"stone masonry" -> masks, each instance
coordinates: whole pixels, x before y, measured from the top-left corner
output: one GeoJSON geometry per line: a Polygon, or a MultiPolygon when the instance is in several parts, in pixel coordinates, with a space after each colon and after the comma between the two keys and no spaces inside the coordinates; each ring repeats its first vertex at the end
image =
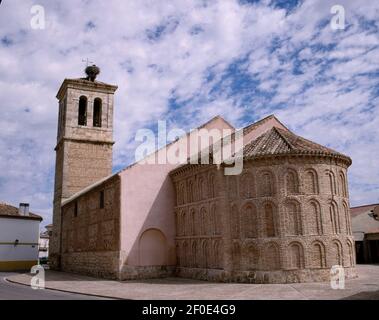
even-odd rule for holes
{"type": "Polygon", "coordinates": [[[245,159],[243,172],[237,176],[224,176],[215,166],[188,165],[173,171],[172,176],[177,192],[177,204],[175,211],[177,226],[176,244],[178,261],[177,275],[205,280],[259,283],[280,283],[326,281],[330,278],[330,268],[334,265],[344,266],[346,278],[355,277],[354,241],[352,236],[347,187],[346,170],[351,160],[330,150],[322,150],[317,144],[310,144],[309,150],[302,150],[302,139],[290,150],[281,150],[275,154],[280,143],[286,144],[288,140],[275,129],[263,136],[264,146],[275,146],[264,151],[256,150],[249,156],[249,146],[245,146],[245,159]]]}
{"type": "Polygon", "coordinates": [[[61,223],[61,205],[64,200],[88,186],[111,174],[112,170],[113,121],[113,96],[117,87],[99,82],[82,79],[66,79],[59,90],[57,96],[59,103],[59,112],[56,154],[55,184],[53,214],[53,233],[50,246],[50,262],[52,268],[59,268],[61,261],[61,242],[62,238],[61,223]],[[96,128],[93,124],[93,106],[96,98],[101,100],[101,126],[96,128]],[[86,100],[84,114],[86,125],[78,125],[78,105],[81,98],[86,100]]]}

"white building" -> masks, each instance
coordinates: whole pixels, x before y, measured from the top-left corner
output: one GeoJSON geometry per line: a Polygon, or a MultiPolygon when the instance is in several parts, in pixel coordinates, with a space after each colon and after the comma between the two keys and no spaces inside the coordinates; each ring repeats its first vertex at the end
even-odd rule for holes
{"type": "Polygon", "coordinates": [[[48,258],[49,252],[49,240],[52,234],[52,224],[50,224],[46,226],[45,225],[46,231],[40,233],[39,246],[39,258],[48,258]]]}
{"type": "Polygon", "coordinates": [[[42,217],[29,212],[29,204],[20,204],[19,208],[10,205],[5,203],[0,203],[0,271],[28,270],[33,266],[38,264],[38,255],[39,227],[42,217]]]}

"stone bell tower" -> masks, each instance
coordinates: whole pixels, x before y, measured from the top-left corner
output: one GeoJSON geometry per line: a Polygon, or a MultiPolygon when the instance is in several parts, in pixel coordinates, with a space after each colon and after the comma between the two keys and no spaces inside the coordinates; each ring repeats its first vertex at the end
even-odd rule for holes
{"type": "Polygon", "coordinates": [[[113,121],[114,94],[118,87],[95,80],[100,71],[96,65],[86,67],[87,77],[76,79],[65,79],[62,84],[56,96],[59,102],[59,111],[56,153],[55,180],[53,211],[53,234],[50,243],[50,255],[51,268],[60,269],[61,237],[61,203],[76,193],[107,176],[111,175],[112,171],[113,121]]]}

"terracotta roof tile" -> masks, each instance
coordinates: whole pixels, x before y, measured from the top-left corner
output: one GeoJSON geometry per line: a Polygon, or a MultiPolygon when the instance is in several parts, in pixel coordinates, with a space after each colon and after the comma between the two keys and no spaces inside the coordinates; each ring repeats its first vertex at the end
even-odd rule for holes
{"type": "Polygon", "coordinates": [[[290,131],[275,127],[272,128],[254,140],[247,144],[244,148],[244,158],[258,157],[262,156],[273,155],[296,154],[332,155],[343,158],[351,163],[351,159],[348,157],[336,151],[296,135],[290,131]]]}
{"type": "Polygon", "coordinates": [[[31,213],[30,211],[29,216],[22,216],[19,214],[19,210],[18,208],[6,203],[2,202],[0,202],[0,216],[5,216],[23,218],[28,219],[26,218],[34,219],[38,219],[42,220],[42,217],[33,213],[31,213]]]}

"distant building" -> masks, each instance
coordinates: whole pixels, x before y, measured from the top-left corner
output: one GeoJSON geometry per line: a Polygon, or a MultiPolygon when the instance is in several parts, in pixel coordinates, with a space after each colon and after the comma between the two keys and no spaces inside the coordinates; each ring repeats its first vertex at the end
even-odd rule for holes
{"type": "Polygon", "coordinates": [[[39,244],[39,258],[48,258],[49,252],[49,240],[52,234],[52,224],[48,224],[50,225],[45,226],[46,230],[40,233],[39,244]]]}
{"type": "Polygon", "coordinates": [[[30,212],[29,211],[29,204],[20,204],[19,208],[13,206],[5,203],[0,203],[0,271],[4,271],[27,270],[38,263],[38,251],[39,225],[43,218],[30,212]]]}
{"type": "Polygon", "coordinates": [[[379,263],[379,204],[370,204],[372,205],[367,205],[355,207],[351,208],[352,223],[353,233],[355,241],[356,251],[357,263],[379,263]]]}

